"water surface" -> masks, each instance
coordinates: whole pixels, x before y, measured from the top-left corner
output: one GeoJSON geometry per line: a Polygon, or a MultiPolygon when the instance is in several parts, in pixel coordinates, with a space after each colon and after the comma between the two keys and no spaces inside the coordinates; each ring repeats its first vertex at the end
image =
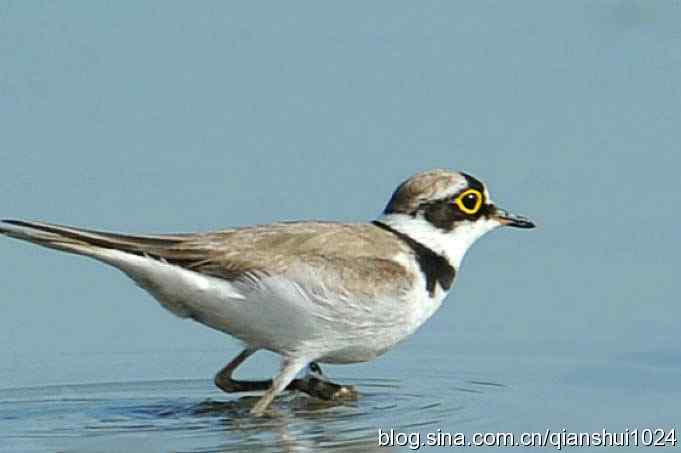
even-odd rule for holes
{"type": "MultiPolygon", "coordinates": [[[[337,377],[337,381],[357,386],[361,393],[360,400],[343,403],[329,403],[290,393],[276,399],[271,414],[263,418],[252,417],[247,412],[258,397],[227,395],[213,388],[211,380],[195,379],[43,386],[0,390],[0,421],[3,433],[3,451],[176,451],[180,452],[279,451],[371,451],[378,450],[378,429],[421,433],[454,432],[542,431],[547,428],[596,431],[605,427],[612,430],[639,427],[673,427],[678,421],[681,392],[678,384],[681,373],[677,364],[662,357],[656,364],[636,356],[614,360],[572,360],[567,358],[474,356],[455,354],[449,362],[450,369],[434,363],[413,375],[408,366],[395,377],[337,377]]],[[[388,367],[399,371],[399,363],[388,367]]]]}

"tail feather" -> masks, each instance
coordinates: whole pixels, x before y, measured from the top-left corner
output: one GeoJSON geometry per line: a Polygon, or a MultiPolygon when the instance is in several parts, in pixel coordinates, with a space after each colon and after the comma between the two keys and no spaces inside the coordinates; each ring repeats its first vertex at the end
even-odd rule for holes
{"type": "Polygon", "coordinates": [[[149,236],[138,236],[90,230],[68,226],[39,222],[8,219],[0,222],[0,234],[41,245],[46,247],[79,254],[92,255],[89,251],[96,249],[111,249],[123,251],[139,255],[157,255],[166,259],[173,259],[173,248],[184,242],[188,236],[182,234],[149,236]]]}
{"type": "Polygon", "coordinates": [[[103,232],[47,223],[17,220],[1,220],[0,225],[0,234],[50,248],[86,256],[118,268],[156,298],[164,307],[180,317],[205,317],[207,325],[221,330],[222,324],[212,323],[211,316],[223,309],[224,302],[243,299],[242,294],[227,281],[193,271],[192,266],[206,261],[206,249],[190,243],[192,239],[202,235],[177,235],[137,236],[103,232]]]}

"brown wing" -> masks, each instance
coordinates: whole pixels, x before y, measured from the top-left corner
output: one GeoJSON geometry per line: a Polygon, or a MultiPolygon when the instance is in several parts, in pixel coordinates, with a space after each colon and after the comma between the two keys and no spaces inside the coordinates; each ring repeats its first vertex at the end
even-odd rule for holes
{"type": "Polygon", "coordinates": [[[404,245],[393,236],[369,224],[349,224],[314,222],[294,222],[252,227],[207,234],[188,238],[180,247],[191,256],[202,255],[202,259],[183,263],[185,267],[202,273],[232,280],[249,274],[284,275],[296,279],[309,277],[309,273],[314,272],[316,278],[327,287],[340,287],[359,294],[373,295],[378,292],[393,291],[407,291],[411,284],[410,276],[402,266],[391,258],[399,252],[409,252],[404,245]]]}
{"type": "Polygon", "coordinates": [[[278,275],[298,275],[306,270],[314,270],[324,284],[367,293],[386,290],[407,291],[411,282],[405,268],[391,258],[399,252],[409,252],[404,245],[392,235],[370,224],[346,224],[327,222],[291,222],[202,233],[158,235],[133,235],[103,232],[47,223],[15,220],[4,220],[3,222],[23,229],[0,227],[0,233],[26,240],[48,247],[84,254],[82,247],[111,248],[139,255],[148,255],[201,273],[231,280],[251,274],[278,275]]]}

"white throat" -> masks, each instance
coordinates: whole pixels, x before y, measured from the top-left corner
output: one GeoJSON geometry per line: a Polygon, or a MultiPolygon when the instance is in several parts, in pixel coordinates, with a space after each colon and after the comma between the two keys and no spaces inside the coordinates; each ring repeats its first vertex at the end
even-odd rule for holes
{"type": "Polygon", "coordinates": [[[498,221],[490,219],[480,219],[475,222],[466,221],[457,226],[453,231],[449,232],[438,229],[420,215],[415,217],[405,214],[390,213],[382,215],[377,220],[406,235],[446,258],[453,267],[458,270],[465,254],[475,241],[488,232],[500,226],[498,221]]]}

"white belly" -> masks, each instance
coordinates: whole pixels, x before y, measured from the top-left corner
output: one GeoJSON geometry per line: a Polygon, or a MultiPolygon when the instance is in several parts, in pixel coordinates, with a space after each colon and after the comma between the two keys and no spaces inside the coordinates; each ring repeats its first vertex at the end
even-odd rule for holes
{"type": "Polygon", "coordinates": [[[411,334],[434,313],[442,301],[444,294],[437,294],[435,298],[430,298],[425,290],[419,287],[401,297],[378,297],[371,300],[355,299],[349,294],[336,294],[324,289],[308,287],[281,277],[268,277],[250,282],[233,282],[201,274],[150,258],[137,256],[109,249],[98,258],[121,269],[151,294],[166,308],[178,316],[192,319],[233,336],[253,347],[266,349],[285,355],[309,357],[326,363],[350,363],[367,361],[381,354],[411,334]]]}

